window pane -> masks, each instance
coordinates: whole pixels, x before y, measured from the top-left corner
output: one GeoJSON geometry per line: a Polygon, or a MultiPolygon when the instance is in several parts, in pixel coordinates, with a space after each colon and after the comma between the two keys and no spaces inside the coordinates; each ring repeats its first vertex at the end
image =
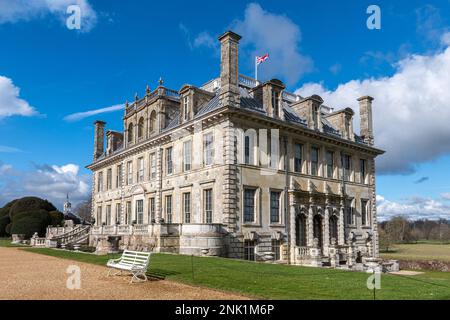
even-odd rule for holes
{"type": "Polygon", "coordinates": [[[172,197],[173,196],[169,195],[167,196],[166,197],[166,207],[167,223],[172,223],[172,197]]]}
{"type": "Polygon", "coordinates": [[[207,189],[205,190],[204,191],[204,197],[205,215],[205,219],[206,223],[212,223],[212,217],[213,211],[212,213],[213,208],[212,199],[212,189],[207,189]]]}
{"type": "Polygon", "coordinates": [[[184,193],[183,195],[183,199],[184,217],[184,222],[186,223],[190,223],[191,221],[190,212],[191,214],[191,194],[189,193],[184,193]]]}
{"type": "Polygon", "coordinates": [[[170,147],[166,149],[166,166],[167,174],[172,174],[173,170],[172,153],[172,147],[170,147]]]}
{"type": "Polygon", "coordinates": [[[192,158],[191,151],[191,141],[188,141],[184,142],[184,157],[183,161],[184,165],[184,171],[190,171],[191,169],[191,156],[192,158]]]}
{"type": "Polygon", "coordinates": [[[294,171],[297,172],[301,172],[302,162],[302,145],[300,144],[295,144],[294,147],[294,171]]]}
{"type": "Polygon", "coordinates": [[[254,222],[254,218],[255,194],[255,190],[253,189],[245,189],[244,192],[244,223],[247,222],[254,222]]]}
{"type": "Polygon", "coordinates": [[[137,224],[143,224],[143,200],[137,200],[136,203],[136,208],[137,224]]]}
{"type": "Polygon", "coordinates": [[[214,156],[213,137],[212,133],[209,133],[204,135],[204,164],[207,165],[211,165],[213,162],[214,156]]]}
{"type": "Polygon", "coordinates": [[[327,171],[327,177],[329,178],[333,178],[334,164],[334,153],[329,151],[326,153],[327,171]]]}
{"type": "Polygon", "coordinates": [[[311,148],[311,175],[317,175],[318,173],[318,166],[319,150],[316,148],[311,148]]]}
{"type": "Polygon", "coordinates": [[[276,192],[272,191],[270,194],[270,222],[273,223],[279,223],[280,221],[280,192],[276,192]]]}

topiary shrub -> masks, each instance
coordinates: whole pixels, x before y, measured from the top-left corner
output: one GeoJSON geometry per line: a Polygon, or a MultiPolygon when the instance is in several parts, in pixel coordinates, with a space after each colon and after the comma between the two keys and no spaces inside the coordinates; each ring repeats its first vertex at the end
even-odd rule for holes
{"type": "Polygon", "coordinates": [[[51,221],[50,225],[53,226],[62,226],[64,221],[64,214],[59,211],[52,211],[48,213],[50,214],[51,221]]]}
{"type": "Polygon", "coordinates": [[[11,223],[9,216],[10,215],[4,215],[0,217],[0,237],[5,237],[9,235],[6,231],[6,227],[11,223]]]}
{"type": "Polygon", "coordinates": [[[23,197],[25,198],[18,199],[13,203],[9,211],[10,219],[14,221],[14,217],[19,214],[24,212],[28,212],[36,210],[44,210],[48,212],[58,210],[51,203],[46,200],[41,199],[36,197],[23,197]]]}
{"type": "Polygon", "coordinates": [[[15,216],[13,220],[11,230],[11,234],[24,234],[26,238],[30,238],[37,231],[40,237],[45,235],[47,226],[51,223],[51,218],[49,214],[46,210],[40,209],[42,210],[37,210],[21,213],[15,216]]]}

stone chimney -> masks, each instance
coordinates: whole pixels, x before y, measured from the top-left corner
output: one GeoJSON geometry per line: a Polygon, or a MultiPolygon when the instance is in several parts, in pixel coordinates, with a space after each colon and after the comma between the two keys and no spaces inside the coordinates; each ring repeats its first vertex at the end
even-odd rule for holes
{"type": "Polygon", "coordinates": [[[239,98],[240,97],[239,92],[238,79],[239,75],[238,60],[238,46],[241,36],[231,31],[227,31],[218,38],[221,43],[221,61],[220,82],[221,80],[220,98],[222,106],[232,106],[239,107],[240,103],[239,98]]]}
{"type": "Polygon", "coordinates": [[[104,136],[105,122],[98,120],[94,122],[95,131],[94,142],[94,161],[96,161],[104,152],[104,136]]]}
{"type": "Polygon", "coordinates": [[[359,103],[360,115],[360,134],[364,141],[370,145],[374,144],[373,126],[372,111],[372,102],[374,98],[367,96],[363,96],[358,99],[359,103]]]}

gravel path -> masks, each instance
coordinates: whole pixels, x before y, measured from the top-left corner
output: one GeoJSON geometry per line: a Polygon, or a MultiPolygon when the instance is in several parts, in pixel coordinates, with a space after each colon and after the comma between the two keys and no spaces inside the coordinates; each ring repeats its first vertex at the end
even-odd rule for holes
{"type": "Polygon", "coordinates": [[[124,276],[106,277],[107,268],[100,266],[28,252],[14,248],[8,248],[0,247],[0,300],[7,299],[37,299],[41,300],[56,299],[70,300],[87,299],[106,299],[110,300],[125,299],[159,299],[163,300],[174,299],[209,299],[213,300],[236,299],[246,299],[246,297],[234,294],[186,285],[166,280],[151,280],[145,283],[129,284],[130,276],[124,276]],[[70,275],[66,273],[67,268],[72,265],[80,266],[81,274],[81,288],[77,290],[71,290],[67,288],[66,283],[70,275]]]}

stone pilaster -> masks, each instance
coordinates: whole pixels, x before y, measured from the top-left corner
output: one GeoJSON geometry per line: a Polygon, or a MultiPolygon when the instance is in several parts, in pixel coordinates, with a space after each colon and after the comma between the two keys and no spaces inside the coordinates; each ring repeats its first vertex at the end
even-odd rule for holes
{"type": "Polygon", "coordinates": [[[328,252],[330,241],[329,234],[330,236],[329,227],[330,229],[329,222],[329,218],[330,216],[329,211],[329,207],[327,206],[325,207],[324,216],[324,227],[325,225],[323,236],[323,247],[324,253],[328,252]]]}
{"type": "Polygon", "coordinates": [[[225,165],[224,170],[224,179],[222,191],[223,191],[223,222],[227,227],[228,231],[232,233],[236,231],[237,227],[238,199],[238,194],[236,158],[235,137],[235,132],[233,123],[229,120],[224,123],[224,131],[223,156],[225,165]]]}
{"type": "Polygon", "coordinates": [[[308,214],[307,221],[308,221],[307,226],[307,243],[308,247],[312,247],[314,243],[314,239],[313,220],[313,216],[314,214],[312,206],[310,205],[308,210],[308,214]]]}
{"type": "Polygon", "coordinates": [[[289,237],[290,242],[289,247],[290,245],[290,259],[291,263],[295,263],[296,238],[296,216],[295,201],[294,199],[295,197],[293,193],[289,193],[289,220],[290,224],[289,227],[290,239],[289,237]]]}
{"type": "Polygon", "coordinates": [[[375,164],[375,160],[373,159],[369,161],[371,170],[370,177],[370,185],[369,185],[371,192],[371,198],[370,202],[371,210],[371,217],[372,221],[371,222],[373,233],[373,238],[372,242],[373,250],[373,256],[378,259],[379,255],[379,246],[378,227],[377,218],[376,195],[376,189],[375,164]]]}
{"type": "Polygon", "coordinates": [[[345,243],[345,239],[344,220],[344,206],[341,205],[340,209],[339,210],[338,236],[338,245],[344,245],[345,243]]]}
{"type": "Polygon", "coordinates": [[[163,152],[164,152],[163,148],[158,148],[157,152],[156,153],[156,178],[158,186],[157,190],[158,190],[155,195],[155,220],[159,223],[163,217],[162,214],[162,187],[163,173],[164,175],[163,168],[163,156],[164,158],[163,152]]]}

